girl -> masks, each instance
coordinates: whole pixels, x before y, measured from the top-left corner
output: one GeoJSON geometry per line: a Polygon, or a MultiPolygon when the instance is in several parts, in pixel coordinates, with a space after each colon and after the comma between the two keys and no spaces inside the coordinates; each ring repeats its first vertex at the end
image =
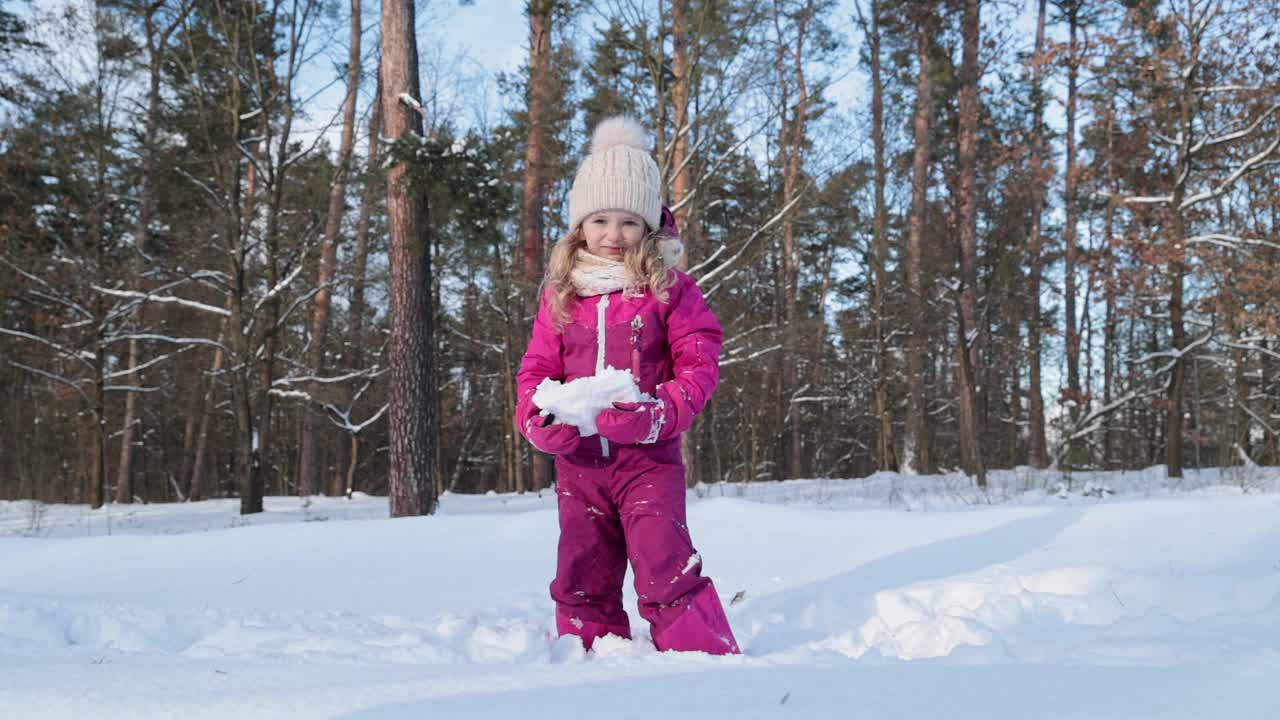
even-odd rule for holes
{"type": "Polygon", "coordinates": [[[722,330],[691,277],[673,269],[684,248],[674,233],[674,218],[663,224],[659,169],[645,148],[645,133],[636,122],[620,117],[602,121],[593,135],[591,150],[578,171],[569,196],[569,233],[553,248],[530,344],[517,375],[516,427],[537,448],[556,457],[560,533],[556,576],[551,585],[559,634],[577,635],[589,651],[595,638],[610,634],[630,639],[629,619],[623,607],[622,586],[628,559],[632,565],[641,614],[649,623],[658,650],[699,650],[718,655],[739,652],[712,581],[701,575],[701,558],[692,545],[685,519],[685,485],[679,438],[708,401],[718,382],[722,330]],[[576,426],[551,422],[531,400],[537,385],[546,377],[566,382],[596,373],[607,367],[629,369],[653,402],[615,404],[597,415],[598,437],[582,438],[576,426]]]}

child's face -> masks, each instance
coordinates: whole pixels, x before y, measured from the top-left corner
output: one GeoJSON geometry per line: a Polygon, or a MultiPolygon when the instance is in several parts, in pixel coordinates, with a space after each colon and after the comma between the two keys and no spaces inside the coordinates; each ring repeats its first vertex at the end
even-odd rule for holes
{"type": "Polygon", "coordinates": [[[640,243],[645,234],[645,222],[641,217],[633,213],[621,210],[606,210],[591,214],[582,222],[582,230],[588,251],[595,255],[615,260],[621,260],[625,250],[640,243]]]}

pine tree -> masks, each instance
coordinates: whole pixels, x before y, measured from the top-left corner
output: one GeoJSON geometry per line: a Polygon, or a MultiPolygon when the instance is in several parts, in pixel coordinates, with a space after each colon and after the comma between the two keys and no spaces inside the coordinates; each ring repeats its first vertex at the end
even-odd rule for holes
{"type": "MultiPolygon", "coordinates": [[[[439,450],[433,411],[436,405],[433,379],[434,316],[428,282],[432,275],[428,221],[418,193],[412,192],[405,178],[408,168],[402,157],[398,163],[387,174],[388,212],[391,236],[390,257],[391,384],[397,389],[390,396],[389,422],[391,434],[391,516],[427,515],[435,511],[435,455],[439,450]]],[[[383,120],[387,137],[411,144],[422,137],[422,119],[416,110],[421,106],[413,2],[389,0],[383,4],[380,83],[383,90],[383,120]]]]}

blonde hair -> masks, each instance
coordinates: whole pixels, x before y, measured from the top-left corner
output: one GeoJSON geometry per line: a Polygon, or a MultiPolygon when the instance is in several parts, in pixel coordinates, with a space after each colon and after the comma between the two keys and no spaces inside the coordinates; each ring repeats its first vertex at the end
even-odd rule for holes
{"type": "MultiPolygon", "coordinates": [[[[550,289],[551,314],[557,330],[561,330],[572,321],[572,309],[577,300],[576,289],[571,278],[578,251],[587,247],[580,224],[554,244],[540,292],[550,289]]],[[[659,250],[659,242],[668,238],[667,234],[660,230],[648,231],[640,242],[624,250],[623,259],[628,275],[635,283],[627,289],[633,293],[647,289],[660,303],[668,302],[668,291],[676,282],[675,274],[663,259],[659,250]]]]}

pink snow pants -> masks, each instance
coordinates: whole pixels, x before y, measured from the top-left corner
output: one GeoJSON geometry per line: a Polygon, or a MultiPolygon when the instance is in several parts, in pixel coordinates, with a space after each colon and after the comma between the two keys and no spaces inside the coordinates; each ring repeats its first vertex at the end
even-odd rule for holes
{"type": "Polygon", "coordinates": [[[596,638],[609,634],[631,638],[629,620],[623,606],[622,588],[628,559],[632,565],[641,616],[650,622],[653,641],[659,650],[701,651],[713,654],[737,654],[739,650],[711,579],[701,576],[701,560],[693,547],[686,523],[684,474],[678,438],[644,446],[611,446],[611,457],[602,457],[597,438],[585,438],[576,454],[556,459],[560,533],[556,576],[550,587],[555,604],[558,633],[579,636],[588,650],[596,638]]]}

